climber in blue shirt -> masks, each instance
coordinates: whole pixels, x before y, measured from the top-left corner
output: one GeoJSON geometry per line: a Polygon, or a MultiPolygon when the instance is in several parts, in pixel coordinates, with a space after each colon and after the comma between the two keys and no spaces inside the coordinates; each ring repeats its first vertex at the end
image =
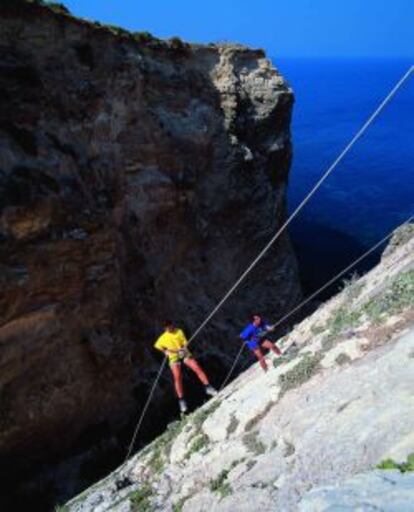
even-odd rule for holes
{"type": "Polygon", "coordinates": [[[272,330],[272,327],[264,321],[260,315],[256,314],[252,316],[252,321],[240,334],[240,338],[245,342],[247,346],[255,355],[259,361],[261,367],[266,372],[268,368],[261,347],[271,350],[278,356],[282,355],[281,351],[276,344],[266,337],[267,333],[272,330]]]}

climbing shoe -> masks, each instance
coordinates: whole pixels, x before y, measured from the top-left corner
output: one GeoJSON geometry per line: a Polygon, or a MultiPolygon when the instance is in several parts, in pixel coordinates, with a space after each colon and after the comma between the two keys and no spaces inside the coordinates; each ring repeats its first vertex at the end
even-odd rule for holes
{"type": "Polygon", "coordinates": [[[218,393],[216,389],[210,385],[206,385],[208,386],[205,386],[205,393],[209,396],[214,396],[218,393]]]}
{"type": "Polygon", "coordinates": [[[180,399],[179,402],[179,404],[180,412],[184,414],[185,413],[189,410],[188,409],[186,401],[184,399],[180,399]]]}

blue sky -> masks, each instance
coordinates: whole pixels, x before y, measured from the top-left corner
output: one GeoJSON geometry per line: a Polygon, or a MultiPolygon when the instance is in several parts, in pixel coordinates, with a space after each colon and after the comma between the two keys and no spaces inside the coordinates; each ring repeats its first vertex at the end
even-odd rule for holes
{"type": "Polygon", "coordinates": [[[280,57],[388,57],[393,58],[414,56],[414,0],[215,0],[199,2],[193,0],[84,0],[62,0],[75,15],[107,23],[116,24],[135,31],[147,30],[160,37],[179,36],[186,40],[197,42],[226,41],[236,41],[257,47],[263,47],[270,55],[280,57]]]}

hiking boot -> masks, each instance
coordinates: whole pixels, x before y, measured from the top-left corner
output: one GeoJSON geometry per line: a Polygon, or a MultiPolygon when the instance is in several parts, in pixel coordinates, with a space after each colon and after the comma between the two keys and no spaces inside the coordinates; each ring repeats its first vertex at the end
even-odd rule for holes
{"type": "Polygon", "coordinates": [[[184,414],[185,413],[189,410],[188,409],[186,401],[184,399],[180,399],[179,402],[179,404],[180,412],[184,414]]]}
{"type": "Polygon", "coordinates": [[[206,385],[208,386],[205,386],[205,393],[210,396],[216,396],[218,392],[215,388],[210,385],[206,385]]]}

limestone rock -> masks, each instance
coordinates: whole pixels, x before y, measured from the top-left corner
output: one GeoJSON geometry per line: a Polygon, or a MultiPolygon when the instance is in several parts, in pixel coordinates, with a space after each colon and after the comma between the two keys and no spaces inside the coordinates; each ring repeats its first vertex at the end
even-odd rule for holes
{"type": "Polygon", "coordinates": [[[401,473],[397,470],[391,471],[378,470],[358,475],[336,486],[317,488],[306,495],[299,505],[299,511],[304,512],[319,512],[335,510],[340,510],[344,512],[352,512],[356,510],[363,512],[375,511],[388,512],[411,512],[414,508],[414,473],[401,473]]]}
{"type": "Polygon", "coordinates": [[[298,325],[282,341],[285,352],[283,361],[267,356],[274,367],[265,374],[257,364],[240,375],[217,396],[182,422],[174,425],[163,435],[94,487],[67,504],[69,512],[90,512],[93,500],[101,499],[101,510],[133,510],[133,503],[146,504],[144,510],[196,512],[251,511],[297,511],[360,510],[413,511],[413,476],[386,470],[372,471],[380,462],[390,458],[398,462],[405,461],[414,451],[414,266],[414,237],[400,245],[367,274],[348,286],[298,325]],[[131,483],[131,492],[121,498],[116,490],[116,481],[127,476],[131,483]],[[286,351],[294,342],[297,351],[286,351]]]}
{"type": "Polygon", "coordinates": [[[414,237],[414,222],[410,222],[403,225],[394,232],[392,237],[390,241],[384,251],[382,255],[383,259],[388,256],[397,248],[402,245],[403,245],[413,237],[414,237]]]}

